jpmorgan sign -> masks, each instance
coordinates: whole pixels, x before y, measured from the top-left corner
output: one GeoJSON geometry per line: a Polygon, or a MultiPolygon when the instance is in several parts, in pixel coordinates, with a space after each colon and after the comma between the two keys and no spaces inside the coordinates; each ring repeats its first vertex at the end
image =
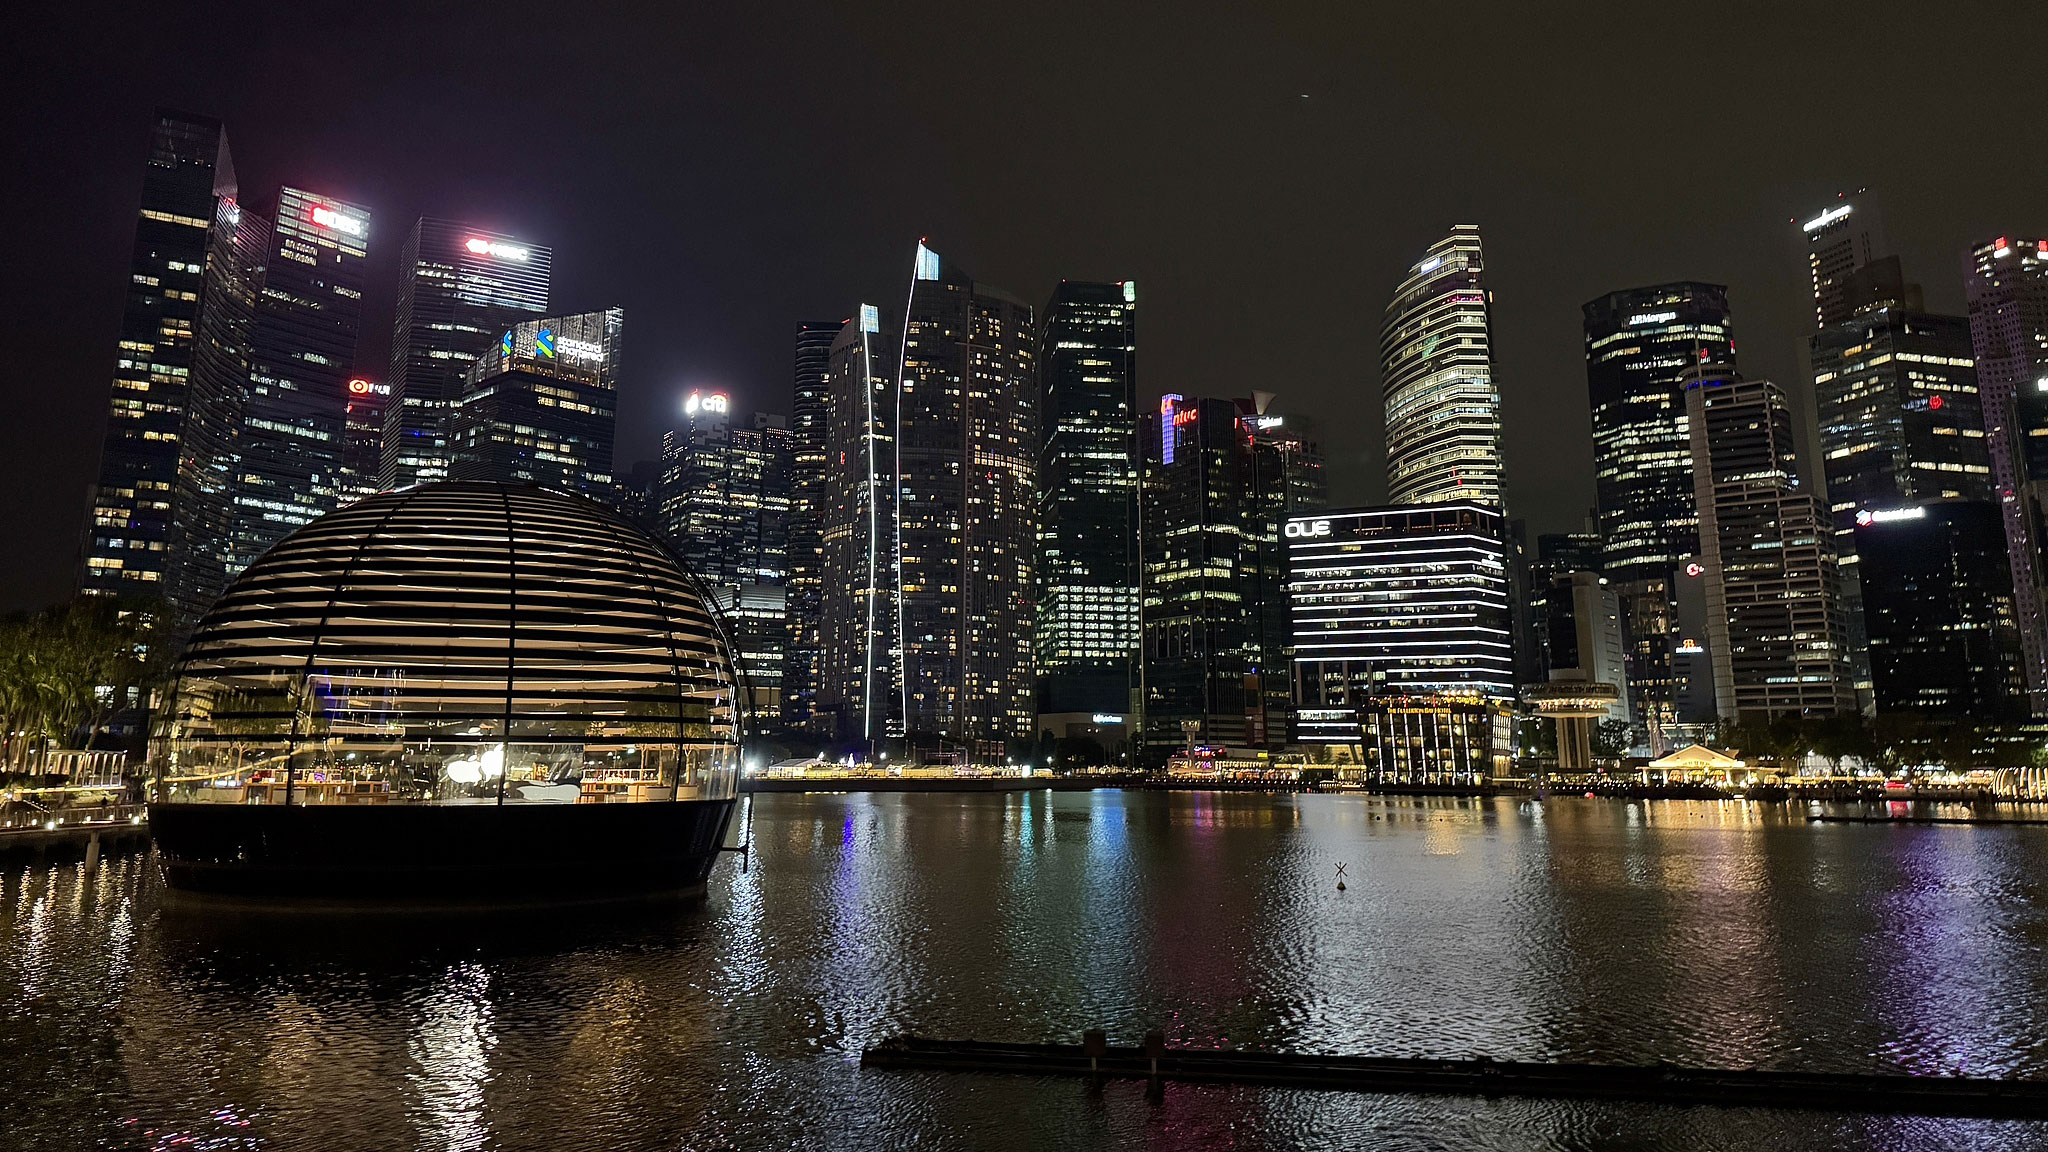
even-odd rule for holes
{"type": "Polygon", "coordinates": [[[1285,536],[1292,538],[1317,538],[1330,536],[1332,529],[1332,522],[1326,518],[1316,520],[1291,520],[1284,527],[1285,536]]]}

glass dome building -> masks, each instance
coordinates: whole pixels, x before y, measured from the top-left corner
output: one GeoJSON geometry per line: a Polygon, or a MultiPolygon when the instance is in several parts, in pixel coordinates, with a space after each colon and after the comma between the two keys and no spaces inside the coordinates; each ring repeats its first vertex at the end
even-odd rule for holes
{"type": "Polygon", "coordinates": [[[295,531],[250,566],[202,619],[184,649],[150,750],[156,783],[151,822],[172,888],[289,902],[407,896],[446,903],[579,901],[701,889],[736,796],[740,739],[732,649],[704,594],[667,549],[610,509],[578,496],[518,485],[456,481],[374,495],[295,531]]]}

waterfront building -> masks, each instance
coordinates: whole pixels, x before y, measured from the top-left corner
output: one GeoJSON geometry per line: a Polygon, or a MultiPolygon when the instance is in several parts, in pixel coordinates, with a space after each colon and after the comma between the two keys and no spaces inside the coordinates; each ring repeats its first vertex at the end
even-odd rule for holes
{"type": "Polygon", "coordinates": [[[1859,508],[1852,515],[1878,712],[1915,711],[1942,719],[1961,717],[1998,722],[2024,721],[2029,712],[2001,511],[1994,501],[1940,501],[1859,508]]]}
{"type": "Polygon", "coordinates": [[[1410,268],[1387,308],[1380,340],[1390,502],[1397,504],[1468,500],[1503,508],[1500,396],[1493,375],[1490,329],[1490,298],[1483,279],[1483,255],[1477,226],[1459,225],[1410,268]]]}
{"type": "Polygon", "coordinates": [[[844,323],[829,352],[826,386],[829,397],[826,472],[819,510],[822,579],[818,612],[817,673],[810,722],[813,729],[845,746],[869,753],[902,728],[897,656],[895,442],[900,334],[882,330],[879,307],[862,304],[855,319],[844,323]]]}
{"type": "Polygon", "coordinates": [[[847,321],[799,321],[795,330],[793,397],[790,425],[792,439],[791,502],[788,532],[789,574],[786,584],[788,637],[782,679],[782,722],[794,729],[816,730],[813,711],[819,673],[820,621],[824,580],[822,530],[828,478],[827,456],[831,415],[829,381],[832,347],[847,321]]]}
{"type": "Polygon", "coordinates": [[[1142,453],[1141,746],[1152,759],[1188,744],[1251,748],[1277,747],[1288,740],[1286,559],[1280,542],[1289,489],[1283,455],[1276,443],[1255,436],[1243,405],[1221,399],[1188,399],[1170,393],[1139,424],[1142,453]]]}
{"type": "Polygon", "coordinates": [[[502,333],[491,349],[468,366],[454,412],[451,433],[453,479],[528,483],[615,502],[612,471],[616,422],[616,394],[623,325],[623,309],[612,309],[524,322],[502,333]]]}
{"type": "Polygon", "coordinates": [[[1505,770],[1513,743],[1508,705],[1514,696],[1505,530],[1497,508],[1473,501],[1329,511],[1286,520],[1296,738],[1303,743],[1336,745],[1375,780],[1422,783],[1469,783],[1505,770]]]}
{"type": "Polygon", "coordinates": [[[391,392],[391,385],[361,377],[352,377],[346,386],[340,489],[337,504],[344,505],[383,489],[380,477],[385,416],[391,392]]]}
{"type": "Polygon", "coordinates": [[[137,218],[97,482],[92,489],[81,552],[80,591],[96,595],[153,598],[165,593],[179,453],[212,230],[221,204],[233,202],[238,191],[224,131],[216,119],[159,108],[155,113],[137,218]]]}
{"type": "Polygon", "coordinates": [[[1038,454],[1035,656],[1040,731],[1062,730],[1077,722],[1099,729],[1095,715],[1131,716],[1139,641],[1139,542],[1135,283],[1062,282],[1045,309],[1039,339],[1042,426],[1038,454]]]}
{"type": "Polygon", "coordinates": [[[1620,598],[1628,623],[1628,685],[1632,715],[1648,729],[1651,747],[1661,750],[1661,729],[1677,717],[1680,686],[1673,658],[1683,642],[1677,608],[1680,569],[1700,552],[1699,523],[1683,384],[1687,372],[1699,363],[1734,364],[1732,319],[1725,286],[1687,281],[1612,292],[1582,306],[1589,400],[1595,450],[1597,516],[1604,547],[1599,566],[1620,598]]]}
{"type": "Polygon", "coordinates": [[[454,412],[468,369],[511,327],[540,317],[549,308],[552,250],[518,238],[455,221],[423,217],[417,221],[405,245],[387,383],[392,388],[382,449],[382,481],[387,488],[444,479],[450,476],[454,412]]]}
{"type": "Polygon", "coordinates": [[[1767,380],[1742,380],[1723,367],[1699,368],[1685,386],[1702,544],[1700,564],[1706,584],[1706,622],[1719,714],[1728,719],[1854,710],[1855,701],[1848,665],[1833,542],[1824,505],[1803,482],[1797,463],[1793,418],[1786,394],[1767,380]]]}
{"type": "Polygon", "coordinates": [[[1612,686],[1618,695],[1606,705],[1605,718],[1626,722],[1633,720],[1627,689],[1626,645],[1620,597],[1608,581],[1596,572],[1579,570],[1552,574],[1545,598],[1544,636],[1548,658],[1547,680],[1598,683],[1612,686]]]}
{"type": "Polygon", "coordinates": [[[787,640],[788,525],[791,499],[790,476],[795,443],[783,417],[757,413],[750,428],[730,428],[730,399],[726,393],[691,391],[683,404],[684,428],[665,433],[658,510],[663,532],[725,618],[739,653],[749,719],[757,723],[779,722],[787,640]]]}
{"type": "Polygon", "coordinates": [[[334,507],[343,490],[342,463],[351,364],[355,359],[370,223],[368,210],[335,198],[285,186],[272,221],[225,199],[217,210],[180,456],[171,556],[174,633],[182,633],[218,596],[227,582],[283,536],[334,507]]]}
{"type": "Polygon", "coordinates": [[[1844,287],[1847,279],[1859,269],[1882,257],[1888,250],[1880,215],[1873,197],[1864,190],[1839,196],[1836,202],[1800,224],[1806,242],[1816,330],[1825,329],[1849,319],[1855,313],[1844,287]]]}
{"type": "Polygon", "coordinates": [[[2048,396],[2048,239],[2004,237],[1975,245],[1965,259],[1965,278],[1975,362],[1995,491],[2001,498],[2014,596],[2032,715],[2048,714],[2048,620],[2043,606],[2048,603],[2048,560],[2041,551],[2048,542],[2048,396]]]}

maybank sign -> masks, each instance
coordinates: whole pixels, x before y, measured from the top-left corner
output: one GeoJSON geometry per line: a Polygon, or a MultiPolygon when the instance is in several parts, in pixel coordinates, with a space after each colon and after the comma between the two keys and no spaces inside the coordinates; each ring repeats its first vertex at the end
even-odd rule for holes
{"type": "Polygon", "coordinates": [[[1803,231],[1810,233],[1842,219],[1848,216],[1852,210],[1852,205],[1845,204],[1825,211],[1802,226],[1803,231]]]}
{"type": "Polygon", "coordinates": [[[1332,521],[1327,519],[1318,519],[1314,520],[1291,520],[1285,525],[1284,532],[1287,537],[1303,539],[1326,537],[1332,533],[1332,521]]]}

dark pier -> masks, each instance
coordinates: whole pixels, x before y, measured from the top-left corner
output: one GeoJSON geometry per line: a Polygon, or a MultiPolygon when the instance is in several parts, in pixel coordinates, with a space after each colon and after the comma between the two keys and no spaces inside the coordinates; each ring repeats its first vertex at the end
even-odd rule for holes
{"type": "Polygon", "coordinates": [[[1948,1076],[1886,1075],[1512,1061],[1477,1059],[1383,1058],[1167,1047],[1155,1031],[1140,1048],[1109,1046],[1098,1031],[1081,1044],[1010,1044],[897,1037],[863,1051],[862,1067],[1280,1086],[1379,1093],[1625,1100],[1673,1104],[2002,1118],[2048,1118],[2048,1082],[1948,1076]]]}

